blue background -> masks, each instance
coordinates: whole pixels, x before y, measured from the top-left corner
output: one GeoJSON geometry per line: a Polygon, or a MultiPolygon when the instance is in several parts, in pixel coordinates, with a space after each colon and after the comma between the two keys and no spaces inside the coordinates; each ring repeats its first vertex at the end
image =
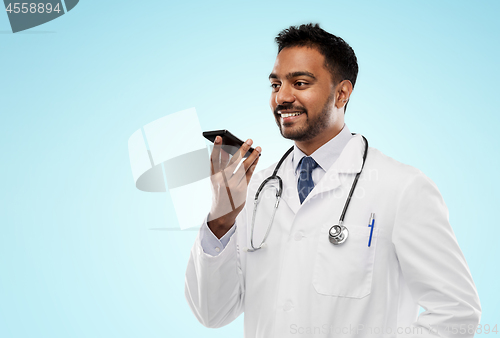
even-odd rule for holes
{"type": "Polygon", "coordinates": [[[497,130],[500,121],[498,88],[500,47],[499,3],[495,1],[333,1],[239,2],[191,1],[162,1],[129,2],[115,1],[81,1],[71,12],[47,24],[12,35],[6,14],[0,14],[1,87],[0,118],[1,187],[0,192],[0,337],[242,337],[242,316],[229,326],[217,330],[207,329],[197,322],[184,299],[184,272],[196,231],[159,231],[150,229],[179,226],[169,194],[141,192],[134,187],[126,142],[132,133],[149,122],[173,112],[196,106],[203,130],[227,128],[242,138],[252,137],[263,149],[260,170],[275,162],[291,143],[281,138],[268,105],[270,91],[268,79],[277,51],[273,38],[283,27],[317,21],[324,29],[344,38],[356,51],[361,72],[346,113],[346,123],[353,132],[363,133],[373,146],[399,161],[415,166],[436,182],[449,208],[451,222],[478,289],[483,309],[482,324],[498,325],[500,309],[498,281],[499,197],[497,130]]]}

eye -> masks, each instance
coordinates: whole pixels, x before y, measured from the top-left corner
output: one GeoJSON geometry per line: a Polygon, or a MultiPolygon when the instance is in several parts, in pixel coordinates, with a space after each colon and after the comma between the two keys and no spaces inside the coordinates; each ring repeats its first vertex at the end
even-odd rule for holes
{"type": "Polygon", "coordinates": [[[277,91],[280,85],[281,84],[274,83],[270,85],[273,90],[276,91],[277,91]]]}
{"type": "Polygon", "coordinates": [[[296,81],[296,86],[302,87],[308,84],[307,82],[298,81],[297,83],[296,81]]]}

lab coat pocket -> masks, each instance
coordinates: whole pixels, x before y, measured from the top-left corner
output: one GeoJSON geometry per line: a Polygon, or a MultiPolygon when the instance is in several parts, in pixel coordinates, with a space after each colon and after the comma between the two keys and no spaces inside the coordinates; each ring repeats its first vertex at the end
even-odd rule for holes
{"type": "Polygon", "coordinates": [[[328,232],[332,224],[324,226],[318,240],[318,244],[313,275],[313,285],[316,291],[320,294],[331,296],[357,298],[363,298],[370,294],[371,290],[373,269],[377,238],[378,228],[373,229],[372,239],[369,248],[368,244],[370,237],[371,227],[352,226],[345,224],[349,231],[349,236],[343,244],[334,245],[328,241],[328,232]]]}

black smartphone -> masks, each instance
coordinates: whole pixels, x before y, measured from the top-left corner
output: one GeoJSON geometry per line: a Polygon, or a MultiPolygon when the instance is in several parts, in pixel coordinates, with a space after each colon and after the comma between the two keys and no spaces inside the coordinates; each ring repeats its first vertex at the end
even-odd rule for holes
{"type": "MultiPolygon", "coordinates": [[[[213,143],[215,140],[216,136],[221,136],[222,140],[222,149],[233,156],[237,152],[244,142],[235,136],[227,130],[216,130],[214,131],[207,131],[203,132],[203,136],[207,139],[213,143]]],[[[245,155],[244,158],[248,157],[255,150],[251,146],[245,155]]]]}

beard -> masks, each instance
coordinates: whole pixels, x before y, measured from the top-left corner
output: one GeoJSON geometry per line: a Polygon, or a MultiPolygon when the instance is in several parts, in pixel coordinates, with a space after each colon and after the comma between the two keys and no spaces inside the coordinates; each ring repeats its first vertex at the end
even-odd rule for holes
{"type": "Polygon", "coordinates": [[[275,119],[281,134],[285,138],[301,142],[308,141],[314,138],[330,126],[330,107],[334,100],[334,94],[332,93],[328,98],[322,109],[321,113],[314,118],[309,118],[309,116],[306,108],[302,106],[284,105],[278,105],[275,110],[275,119]],[[281,124],[281,118],[277,111],[286,109],[296,111],[302,111],[306,116],[306,120],[303,126],[291,130],[285,131],[281,124]]]}

